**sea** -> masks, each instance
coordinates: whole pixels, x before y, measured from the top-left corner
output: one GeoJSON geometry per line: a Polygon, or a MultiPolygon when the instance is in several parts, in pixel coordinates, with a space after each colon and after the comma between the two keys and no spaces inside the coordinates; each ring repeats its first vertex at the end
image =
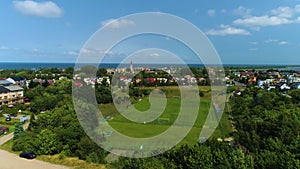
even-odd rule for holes
{"type": "MultiPolygon", "coordinates": [[[[23,69],[30,70],[38,70],[44,68],[57,68],[61,69],[71,67],[79,67],[87,65],[85,62],[85,64],[65,63],[48,63],[40,62],[42,63],[36,62],[31,62],[33,63],[27,62],[0,62],[0,70],[19,70],[23,69]]],[[[263,68],[274,68],[280,70],[291,70],[300,71],[300,66],[298,65],[291,65],[285,66],[287,65],[256,65],[236,64],[225,64],[222,66],[233,67],[242,67],[263,68]]],[[[134,64],[134,67],[145,67],[158,68],[165,67],[180,66],[184,66],[186,65],[181,65],[161,64],[134,64]]],[[[90,64],[96,66],[100,68],[106,68],[129,67],[129,64],[126,64],[120,65],[117,63],[101,63],[100,65],[98,64],[90,64]]],[[[202,68],[205,67],[203,64],[186,64],[190,67],[202,68]]]]}
{"type": "MultiPolygon", "coordinates": [[[[36,62],[32,63],[26,62],[0,62],[0,70],[19,70],[24,69],[29,70],[38,70],[44,68],[57,68],[61,69],[71,67],[75,67],[75,64],[77,68],[82,66],[89,65],[97,66],[100,68],[115,68],[120,67],[120,68],[124,67],[128,67],[131,65],[127,64],[124,64],[120,65],[117,63],[108,63],[94,64],[84,63],[80,64],[70,63],[40,63],[36,62]]],[[[178,66],[184,66],[184,65],[156,64],[134,64],[134,67],[152,67],[157,68],[161,67],[178,66]]],[[[195,67],[204,67],[204,65],[200,64],[188,64],[188,66],[195,67]]]]}

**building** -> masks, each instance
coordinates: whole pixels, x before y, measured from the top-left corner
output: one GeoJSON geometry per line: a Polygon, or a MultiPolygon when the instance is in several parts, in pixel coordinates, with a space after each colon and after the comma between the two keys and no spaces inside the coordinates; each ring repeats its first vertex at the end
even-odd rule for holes
{"type": "Polygon", "coordinates": [[[7,79],[6,80],[10,82],[14,85],[26,86],[26,78],[24,77],[18,76],[16,77],[11,77],[7,79]]]}
{"type": "Polygon", "coordinates": [[[0,105],[13,105],[23,103],[23,99],[24,95],[23,88],[19,86],[0,86],[0,105]]]}
{"type": "Polygon", "coordinates": [[[9,86],[13,84],[13,83],[7,80],[0,80],[0,86],[9,86]]]}
{"type": "Polygon", "coordinates": [[[132,61],[131,59],[130,66],[130,72],[133,73],[134,73],[134,70],[132,61]]]}
{"type": "Polygon", "coordinates": [[[9,90],[4,87],[5,86],[0,86],[0,105],[6,104],[7,106],[8,102],[9,94],[9,90]]]}

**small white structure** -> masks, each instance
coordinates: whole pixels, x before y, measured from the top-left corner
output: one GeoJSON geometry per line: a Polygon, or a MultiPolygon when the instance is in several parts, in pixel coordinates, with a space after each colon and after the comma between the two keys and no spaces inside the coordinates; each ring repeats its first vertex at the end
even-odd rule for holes
{"type": "Polygon", "coordinates": [[[281,87],[280,85],[280,89],[283,90],[287,90],[291,89],[285,82],[281,87]]]}

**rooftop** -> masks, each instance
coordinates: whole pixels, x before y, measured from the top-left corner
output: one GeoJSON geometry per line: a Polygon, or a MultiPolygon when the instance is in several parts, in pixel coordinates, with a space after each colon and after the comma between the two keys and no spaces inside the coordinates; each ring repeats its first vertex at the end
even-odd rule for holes
{"type": "Polygon", "coordinates": [[[5,88],[9,90],[10,91],[21,91],[24,89],[22,87],[18,86],[6,86],[5,88]]]}
{"type": "Polygon", "coordinates": [[[2,86],[0,86],[0,94],[3,93],[8,93],[10,91],[8,89],[2,86]]]}
{"type": "Polygon", "coordinates": [[[6,80],[0,80],[0,85],[7,86],[12,84],[12,83],[6,80]]]}

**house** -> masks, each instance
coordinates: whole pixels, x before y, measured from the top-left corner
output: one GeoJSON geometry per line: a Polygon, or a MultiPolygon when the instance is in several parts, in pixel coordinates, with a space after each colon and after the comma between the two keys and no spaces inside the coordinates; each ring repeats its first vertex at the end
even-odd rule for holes
{"type": "Polygon", "coordinates": [[[291,87],[295,88],[296,89],[300,89],[300,82],[296,82],[292,84],[291,87]]]}
{"type": "Polygon", "coordinates": [[[10,82],[14,85],[16,85],[25,86],[26,84],[26,78],[21,76],[16,76],[18,77],[11,77],[7,79],[6,80],[10,82]]]}
{"type": "Polygon", "coordinates": [[[74,85],[78,87],[82,87],[83,85],[83,83],[81,82],[75,82],[74,85]]]}
{"type": "Polygon", "coordinates": [[[0,86],[9,86],[13,84],[13,83],[7,80],[0,80],[0,86]]]}
{"type": "Polygon", "coordinates": [[[279,87],[281,88],[279,89],[284,90],[288,90],[292,88],[290,87],[285,83],[279,87]]]}
{"type": "Polygon", "coordinates": [[[0,86],[0,105],[6,104],[7,106],[8,102],[9,94],[9,90],[4,87],[5,86],[0,86]]]}
{"type": "Polygon", "coordinates": [[[23,103],[23,99],[24,93],[23,88],[19,86],[6,86],[5,88],[9,90],[9,100],[8,104],[11,105],[20,104],[18,103],[23,103]]]}
{"type": "Polygon", "coordinates": [[[154,78],[146,78],[146,82],[149,83],[153,83],[157,80],[154,78]]]}
{"type": "Polygon", "coordinates": [[[19,86],[0,86],[0,105],[13,105],[21,103],[23,103],[23,98],[24,94],[23,92],[23,88],[19,86]]]}
{"type": "Polygon", "coordinates": [[[255,76],[250,76],[248,82],[248,84],[255,84],[257,80],[257,77],[255,76]]]}
{"type": "Polygon", "coordinates": [[[271,91],[272,89],[276,89],[276,86],[268,86],[270,87],[266,90],[271,91]]]}
{"type": "Polygon", "coordinates": [[[265,85],[269,85],[273,83],[274,79],[268,79],[264,80],[258,80],[257,85],[261,87],[265,85]]]}
{"type": "Polygon", "coordinates": [[[69,79],[67,77],[63,76],[61,76],[60,78],[59,76],[59,80],[65,79],[69,79]]]}

